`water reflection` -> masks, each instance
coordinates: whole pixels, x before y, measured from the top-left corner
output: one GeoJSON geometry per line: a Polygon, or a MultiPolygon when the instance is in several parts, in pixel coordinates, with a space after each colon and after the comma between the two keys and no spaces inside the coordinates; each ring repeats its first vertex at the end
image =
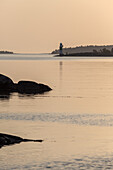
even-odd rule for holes
{"type": "Polygon", "coordinates": [[[30,98],[31,99],[35,99],[35,98],[37,94],[24,94],[18,93],[18,97],[21,99],[26,99],[30,98]]]}
{"type": "Polygon", "coordinates": [[[63,62],[61,60],[59,63],[60,68],[59,66],[60,70],[59,68],[60,72],[60,80],[62,80],[62,76],[63,68],[63,62]]]}
{"type": "Polygon", "coordinates": [[[60,89],[62,89],[62,85],[63,77],[63,62],[61,60],[59,63],[59,85],[60,89]]]}
{"type": "Polygon", "coordinates": [[[12,95],[8,92],[1,91],[3,92],[1,92],[0,90],[0,100],[9,100],[11,96],[12,95]]]}

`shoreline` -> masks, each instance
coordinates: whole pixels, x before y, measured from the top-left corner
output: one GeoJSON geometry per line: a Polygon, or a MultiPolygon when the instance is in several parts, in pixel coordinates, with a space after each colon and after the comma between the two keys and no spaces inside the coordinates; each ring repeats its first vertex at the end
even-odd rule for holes
{"type": "Polygon", "coordinates": [[[15,54],[13,52],[7,51],[0,51],[0,54],[15,54]]]}
{"type": "Polygon", "coordinates": [[[55,55],[54,57],[62,57],[60,58],[65,57],[69,57],[67,58],[72,57],[100,57],[98,58],[103,57],[107,57],[105,58],[109,57],[113,57],[113,55],[61,55],[63,56],[59,55],[55,55]]]}

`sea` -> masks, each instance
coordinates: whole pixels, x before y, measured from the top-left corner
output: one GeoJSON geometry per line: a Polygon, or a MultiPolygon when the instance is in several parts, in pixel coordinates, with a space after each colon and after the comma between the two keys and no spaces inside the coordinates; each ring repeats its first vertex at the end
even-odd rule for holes
{"type": "Polygon", "coordinates": [[[21,80],[27,80],[34,81],[38,83],[43,83],[51,87],[52,91],[41,94],[32,95],[13,93],[7,96],[5,95],[0,95],[0,133],[4,133],[19,136],[23,138],[34,139],[43,139],[43,143],[33,142],[28,142],[2,147],[0,150],[0,170],[44,170],[48,169],[57,170],[85,170],[89,169],[94,170],[103,170],[113,169],[113,57],[59,57],[49,54],[0,54],[0,73],[9,77],[16,83],[21,80]]]}

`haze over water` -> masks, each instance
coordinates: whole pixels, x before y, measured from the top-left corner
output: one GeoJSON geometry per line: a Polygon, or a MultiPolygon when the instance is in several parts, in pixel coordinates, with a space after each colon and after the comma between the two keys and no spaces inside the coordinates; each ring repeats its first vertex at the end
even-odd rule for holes
{"type": "Polygon", "coordinates": [[[0,50],[7,50],[15,52],[21,52],[19,53],[25,52],[29,53],[44,52],[50,52],[57,48],[61,41],[65,47],[70,47],[84,45],[113,45],[113,22],[112,24],[113,16],[113,9],[112,11],[113,1],[111,0],[53,0],[15,0],[0,0],[0,21],[1,25],[0,30],[0,39],[1,37],[0,46],[0,50]]]}
{"type": "Polygon", "coordinates": [[[8,96],[1,96],[0,101],[0,128],[1,132],[20,136],[24,138],[44,139],[44,143],[23,143],[5,147],[0,150],[0,169],[55,169],[113,169],[113,106],[112,102],[113,98],[113,58],[82,57],[70,58],[56,58],[51,55],[43,54],[17,55],[0,55],[0,67],[1,73],[6,75],[13,79],[14,83],[20,80],[31,80],[49,85],[53,90],[44,94],[36,95],[23,95],[15,93],[8,96]]]}
{"type": "Polygon", "coordinates": [[[36,95],[25,95],[14,93],[8,96],[4,95],[0,95],[0,132],[16,135],[24,138],[39,139],[43,139],[44,143],[23,143],[1,148],[0,151],[0,170],[23,169],[36,169],[40,170],[49,169],[57,170],[62,169],[113,169],[113,93],[113,57],[102,58],[94,57],[58,58],[48,54],[33,54],[32,53],[51,52],[59,47],[59,43],[63,43],[64,47],[72,47],[84,45],[113,45],[113,0],[37,0],[0,0],[0,51],[12,51],[19,54],[9,55],[0,55],[0,73],[10,77],[15,82],[22,80],[30,80],[49,85],[53,90],[44,94],[36,95]],[[31,54],[23,54],[25,53],[31,53],[31,54]]]}

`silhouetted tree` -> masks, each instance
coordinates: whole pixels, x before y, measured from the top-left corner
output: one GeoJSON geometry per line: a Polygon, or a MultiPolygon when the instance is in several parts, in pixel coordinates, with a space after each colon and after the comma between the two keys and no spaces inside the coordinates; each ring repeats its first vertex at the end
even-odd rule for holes
{"type": "Polygon", "coordinates": [[[95,54],[99,53],[98,52],[98,51],[94,49],[93,52],[95,54]]]}
{"type": "Polygon", "coordinates": [[[104,48],[100,50],[100,54],[105,55],[110,55],[111,52],[109,52],[111,51],[105,48],[104,48]]]}
{"type": "Polygon", "coordinates": [[[113,55],[113,49],[112,47],[111,52],[113,55]]]}

